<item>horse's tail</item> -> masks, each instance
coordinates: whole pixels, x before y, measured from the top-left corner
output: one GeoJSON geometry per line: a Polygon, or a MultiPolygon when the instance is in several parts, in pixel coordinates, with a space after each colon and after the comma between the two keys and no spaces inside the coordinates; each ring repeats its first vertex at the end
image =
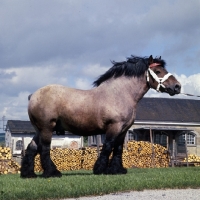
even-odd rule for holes
{"type": "Polygon", "coordinates": [[[30,100],[32,95],[31,93],[28,97],[28,100],[30,100]]]}

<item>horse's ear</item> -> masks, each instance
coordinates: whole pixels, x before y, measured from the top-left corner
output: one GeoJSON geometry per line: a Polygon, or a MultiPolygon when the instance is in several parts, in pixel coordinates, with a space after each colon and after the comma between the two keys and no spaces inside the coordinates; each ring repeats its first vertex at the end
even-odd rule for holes
{"type": "Polygon", "coordinates": [[[153,59],[152,55],[150,55],[149,60],[149,65],[153,63],[153,59]]]}
{"type": "Polygon", "coordinates": [[[159,58],[161,61],[161,56],[159,58]]]}

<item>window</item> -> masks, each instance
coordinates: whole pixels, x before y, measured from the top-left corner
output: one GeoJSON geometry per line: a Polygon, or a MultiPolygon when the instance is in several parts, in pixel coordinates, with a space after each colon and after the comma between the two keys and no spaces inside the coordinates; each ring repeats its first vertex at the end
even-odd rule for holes
{"type": "Polygon", "coordinates": [[[183,133],[179,135],[178,138],[178,145],[183,146],[185,145],[185,133],[183,133]]]}
{"type": "Polygon", "coordinates": [[[195,134],[191,132],[187,133],[187,144],[192,145],[196,144],[195,143],[195,134]]]}
{"type": "Polygon", "coordinates": [[[101,137],[101,142],[103,145],[106,139],[106,135],[104,134],[102,134],[101,137]]]}
{"type": "Polygon", "coordinates": [[[18,140],[16,143],[16,150],[22,150],[23,149],[23,145],[22,140],[18,140]]]}
{"type": "Polygon", "coordinates": [[[105,134],[101,135],[93,135],[89,137],[89,145],[93,145],[96,146],[98,142],[99,139],[100,146],[103,142],[104,144],[105,138],[105,134]]]}
{"type": "Polygon", "coordinates": [[[161,132],[155,131],[154,134],[154,143],[159,144],[165,147],[167,147],[167,133],[166,133],[162,131],[161,132]]]}
{"type": "Polygon", "coordinates": [[[97,144],[97,140],[96,135],[92,135],[91,138],[91,145],[97,144]]]}
{"type": "Polygon", "coordinates": [[[178,145],[185,145],[185,140],[187,143],[187,145],[195,145],[195,137],[196,135],[192,132],[184,132],[180,134],[178,138],[178,145]]]}
{"type": "Polygon", "coordinates": [[[137,136],[135,132],[130,130],[128,132],[128,140],[136,140],[137,136]]]}

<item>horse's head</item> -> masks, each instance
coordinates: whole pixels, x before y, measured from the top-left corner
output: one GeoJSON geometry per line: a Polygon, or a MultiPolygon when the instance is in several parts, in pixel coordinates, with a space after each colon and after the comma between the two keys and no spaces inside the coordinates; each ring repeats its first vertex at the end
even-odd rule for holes
{"type": "Polygon", "coordinates": [[[165,92],[172,96],[176,94],[179,94],[181,89],[181,85],[173,75],[167,72],[163,65],[165,64],[165,62],[161,60],[161,56],[159,59],[153,59],[153,57],[151,55],[149,58],[149,67],[147,73],[147,82],[148,82],[150,87],[158,91],[159,92],[165,92]]]}

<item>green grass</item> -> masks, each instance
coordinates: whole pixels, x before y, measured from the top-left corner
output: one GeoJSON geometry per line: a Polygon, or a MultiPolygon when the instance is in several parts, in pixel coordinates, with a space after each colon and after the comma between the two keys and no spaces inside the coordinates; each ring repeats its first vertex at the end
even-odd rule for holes
{"type": "Polygon", "coordinates": [[[106,194],[114,192],[129,191],[137,190],[138,191],[146,189],[155,189],[178,188],[200,188],[200,167],[183,167],[181,168],[171,168],[149,169],[129,169],[127,175],[93,175],[91,171],[73,171],[63,172],[63,176],[60,178],[52,178],[44,179],[39,176],[35,179],[21,179],[19,175],[0,175],[0,198],[5,200],[9,199],[56,199],[85,196],[106,194]]]}

